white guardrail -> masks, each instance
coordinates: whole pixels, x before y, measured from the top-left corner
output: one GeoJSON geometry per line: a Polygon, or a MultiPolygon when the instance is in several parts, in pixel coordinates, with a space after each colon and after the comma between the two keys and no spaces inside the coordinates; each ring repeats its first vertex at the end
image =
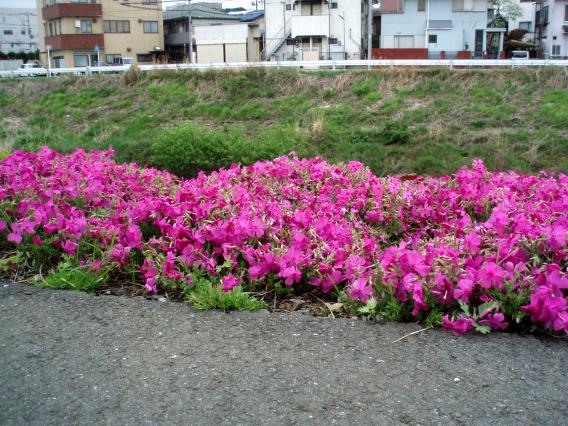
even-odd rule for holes
{"type": "MultiPolygon", "coordinates": [[[[548,67],[568,67],[568,60],[561,60],[511,59],[505,60],[497,59],[475,60],[443,59],[429,60],[344,60],[334,61],[330,60],[314,61],[284,61],[223,63],[169,64],[139,65],[138,67],[141,71],[170,70],[176,71],[187,70],[230,69],[253,68],[268,68],[327,69],[332,70],[355,69],[368,69],[380,67],[447,67],[451,69],[455,67],[471,68],[490,67],[495,68],[548,67]]],[[[85,67],[63,68],[52,68],[48,73],[53,76],[64,74],[87,75],[125,72],[129,69],[130,65],[120,66],[85,67]]],[[[40,74],[37,70],[22,70],[0,71],[0,77],[10,78],[48,74],[47,70],[40,74]]]]}

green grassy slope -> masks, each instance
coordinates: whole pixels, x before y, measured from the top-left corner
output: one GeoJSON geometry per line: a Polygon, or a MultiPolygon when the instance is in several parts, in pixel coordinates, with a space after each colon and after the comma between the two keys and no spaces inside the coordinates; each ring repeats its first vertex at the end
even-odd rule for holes
{"type": "Polygon", "coordinates": [[[87,149],[113,147],[120,161],[135,161],[169,168],[181,174],[192,174],[191,167],[210,169],[236,161],[244,163],[296,150],[300,155],[320,155],[331,161],[361,160],[379,175],[407,173],[440,174],[451,172],[475,158],[483,158],[490,169],[514,169],[521,172],[568,171],[568,73],[563,70],[381,70],[366,72],[310,72],[250,70],[238,72],[161,72],[123,76],[65,77],[50,79],[0,81],[0,144],[5,148],[37,149],[40,145],[48,145],[60,151],[70,151],[80,146],[87,149]],[[175,163],[188,144],[192,145],[191,157],[209,156],[206,163],[175,163]],[[170,152],[163,149],[173,145],[177,147],[170,152]],[[222,144],[224,149],[208,151],[222,144]],[[163,158],[175,154],[177,159],[163,158]]]}

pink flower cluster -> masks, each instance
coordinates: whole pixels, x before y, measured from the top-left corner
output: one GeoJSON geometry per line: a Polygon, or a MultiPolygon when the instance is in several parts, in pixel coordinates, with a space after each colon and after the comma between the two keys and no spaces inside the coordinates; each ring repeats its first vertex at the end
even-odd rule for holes
{"type": "Polygon", "coordinates": [[[468,332],[477,325],[497,329],[505,329],[513,318],[505,318],[502,302],[520,293],[531,297],[518,313],[528,315],[533,322],[555,331],[568,333],[568,271],[568,176],[529,176],[512,173],[490,173],[479,161],[449,177],[408,179],[392,177],[378,178],[361,164],[331,165],[320,159],[281,158],[244,167],[235,167],[181,182],[168,173],[111,162],[111,152],[77,152],[66,157],[44,148],[36,154],[17,152],[1,162],[0,175],[0,229],[9,241],[19,244],[27,237],[30,244],[50,244],[67,253],[74,253],[83,240],[94,241],[102,251],[102,263],[124,266],[132,262],[131,252],[138,249],[146,258],[139,267],[148,291],[156,293],[164,280],[189,283],[191,270],[197,268],[217,277],[226,292],[243,282],[280,282],[288,286],[310,285],[324,292],[342,288],[355,302],[390,297],[412,306],[412,315],[422,317],[434,307],[447,313],[442,325],[457,334],[468,332]],[[458,301],[471,307],[470,314],[455,314],[458,301]],[[476,316],[476,308],[496,301],[495,307],[476,316]]]}

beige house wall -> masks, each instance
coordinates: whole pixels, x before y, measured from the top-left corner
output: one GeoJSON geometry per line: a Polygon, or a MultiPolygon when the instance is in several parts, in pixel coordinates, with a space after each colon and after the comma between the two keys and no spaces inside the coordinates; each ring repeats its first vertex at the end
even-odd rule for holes
{"type": "Polygon", "coordinates": [[[140,7],[132,7],[126,6],[115,0],[102,0],[103,20],[126,20],[130,21],[130,33],[104,33],[104,39],[105,45],[103,54],[120,55],[124,57],[133,57],[137,63],[137,54],[147,54],[151,52],[163,52],[164,48],[164,37],[163,22],[162,1],[158,0],[157,5],[144,5],[140,7]],[[158,25],[158,33],[144,33],[144,21],[157,21],[158,25]],[[141,7],[149,10],[143,10],[141,7]]]}
{"type": "MultiPolygon", "coordinates": [[[[51,21],[58,21],[59,34],[81,34],[81,29],[75,27],[75,20],[92,20],[92,34],[104,34],[104,47],[100,52],[100,58],[104,63],[107,54],[131,57],[137,62],[137,55],[141,54],[146,55],[152,52],[157,53],[164,51],[164,41],[162,0],[157,0],[157,5],[145,5],[138,7],[114,0],[96,0],[102,7],[102,16],[92,17],[65,17],[57,18],[51,21]],[[104,33],[104,20],[130,21],[130,33],[104,33]],[[144,21],[157,21],[158,33],[144,33],[144,21]]],[[[38,12],[38,27],[40,42],[40,60],[43,64],[47,64],[47,59],[45,42],[47,21],[43,21],[42,10],[47,0],[35,0],[38,12]]],[[[51,56],[64,56],[65,67],[73,67],[73,54],[95,54],[94,50],[78,49],[74,50],[63,49],[59,50],[52,50],[51,56]]],[[[71,3],[71,0],[63,0],[58,3],[71,3]]]]}

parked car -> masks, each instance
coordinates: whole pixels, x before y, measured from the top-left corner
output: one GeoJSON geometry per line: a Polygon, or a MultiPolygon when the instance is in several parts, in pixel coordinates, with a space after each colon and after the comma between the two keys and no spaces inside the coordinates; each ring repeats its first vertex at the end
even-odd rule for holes
{"type": "Polygon", "coordinates": [[[512,51],[511,59],[530,59],[530,56],[528,51],[512,51]]]}
{"type": "Polygon", "coordinates": [[[115,56],[113,65],[124,65],[131,66],[134,62],[134,58],[132,57],[116,57],[115,56]]]}
{"type": "Polygon", "coordinates": [[[14,73],[21,77],[26,77],[47,76],[47,70],[40,65],[36,63],[28,63],[26,64],[22,64],[14,73]]]}

